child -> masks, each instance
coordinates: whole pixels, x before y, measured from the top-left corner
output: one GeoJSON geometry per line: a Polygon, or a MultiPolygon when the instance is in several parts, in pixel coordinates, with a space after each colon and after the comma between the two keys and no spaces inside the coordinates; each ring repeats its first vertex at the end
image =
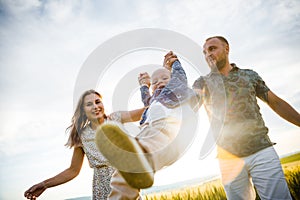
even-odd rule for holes
{"type": "Polygon", "coordinates": [[[141,87],[142,100],[147,108],[144,113],[141,122],[141,132],[134,138],[126,134],[126,130],[123,130],[122,126],[116,123],[108,123],[98,128],[96,136],[96,143],[99,149],[112,165],[118,169],[113,176],[111,183],[112,191],[109,198],[114,199],[137,199],[139,196],[139,189],[152,186],[154,173],[156,171],[175,162],[183,153],[188,141],[184,141],[185,139],[189,140],[188,134],[192,133],[191,129],[195,128],[196,120],[193,112],[189,104],[190,99],[194,96],[194,92],[188,87],[186,75],[176,55],[170,52],[165,56],[164,63],[164,67],[155,71],[151,76],[153,95],[150,96],[149,89],[148,74],[141,74],[139,80],[141,87]],[[181,134],[185,134],[184,138],[181,134]]]}

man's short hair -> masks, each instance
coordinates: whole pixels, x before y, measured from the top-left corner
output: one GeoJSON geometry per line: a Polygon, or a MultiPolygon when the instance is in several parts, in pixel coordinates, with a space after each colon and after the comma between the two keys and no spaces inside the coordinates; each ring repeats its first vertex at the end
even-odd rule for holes
{"type": "Polygon", "coordinates": [[[210,37],[206,39],[206,42],[211,39],[212,39],[216,38],[220,40],[229,46],[229,44],[227,40],[227,39],[222,36],[212,36],[214,37],[210,37]]]}

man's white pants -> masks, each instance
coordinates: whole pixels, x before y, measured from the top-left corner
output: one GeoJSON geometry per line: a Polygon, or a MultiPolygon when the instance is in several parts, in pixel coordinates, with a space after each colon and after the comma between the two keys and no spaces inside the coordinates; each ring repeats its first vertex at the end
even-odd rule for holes
{"type": "Polygon", "coordinates": [[[259,195],[262,200],[287,200],[292,199],[287,184],[278,155],[273,147],[268,147],[256,153],[246,157],[229,159],[219,159],[220,168],[222,176],[222,180],[228,200],[254,200],[256,195],[253,187],[253,183],[259,195]]]}

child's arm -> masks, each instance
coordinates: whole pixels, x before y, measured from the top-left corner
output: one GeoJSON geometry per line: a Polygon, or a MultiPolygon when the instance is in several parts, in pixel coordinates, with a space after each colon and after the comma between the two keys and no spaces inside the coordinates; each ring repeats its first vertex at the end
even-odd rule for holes
{"type": "Polygon", "coordinates": [[[167,107],[170,108],[178,106],[180,102],[184,102],[188,100],[196,95],[194,91],[190,88],[188,86],[187,78],[186,74],[179,61],[176,55],[171,51],[165,56],[164,63],[164,67],[168,69],[172,68],[171,69],[171,78],[168,83],[163,89],[157,98],[157,100],[167,107]]]}
{"type": "Polygon", "coordinates": [[[151,98],[150,91],[149,93],[150,81],[150,77],[148,73],[146,72],[142,73],[140,73],[138,79],[140,85],[141,97],[143,103],[145,107],[149,106],[149,102],[151,98]]]}
{"type": "Polygon", "coordinates": [[[171,77],[168,87],[172,90],[178,86],[179,85],[187,85],[187,78],[186,74],[179,61],[176,55],[171,51],[165,55],[163,66],[167,69],[171,71],[171,77]]]}

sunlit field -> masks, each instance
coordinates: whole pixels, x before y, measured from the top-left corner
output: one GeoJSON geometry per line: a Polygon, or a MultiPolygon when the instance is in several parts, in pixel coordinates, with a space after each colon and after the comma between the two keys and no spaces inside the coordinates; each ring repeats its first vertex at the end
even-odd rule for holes
{"type": "MultiPolygon", "coordinates": [[[[226,196],[222,185],[220,179],[214,180],[209,182],[197,185],[174,190],[156,193],[149,194],[144,196],[146,200],[226,200],[226,196]]],[[[281,159],[281,161],[287,181],[290,191],[292,195],[295,200],[300,200],[300,153],[299,153],[281,159]]],[[[257,195],[256,199],[258,200],[261,198],[257,195]]]]}

